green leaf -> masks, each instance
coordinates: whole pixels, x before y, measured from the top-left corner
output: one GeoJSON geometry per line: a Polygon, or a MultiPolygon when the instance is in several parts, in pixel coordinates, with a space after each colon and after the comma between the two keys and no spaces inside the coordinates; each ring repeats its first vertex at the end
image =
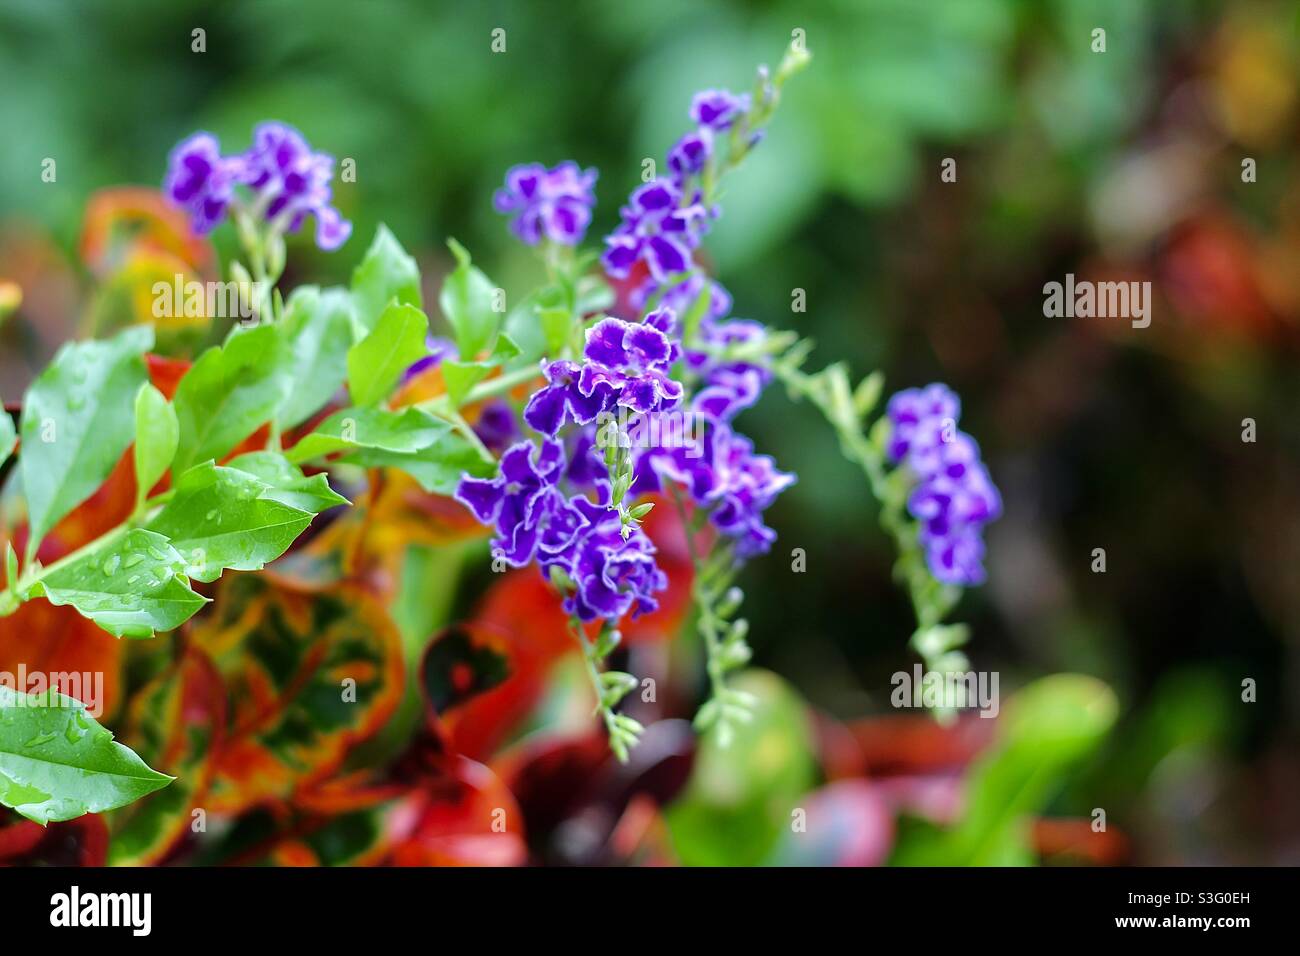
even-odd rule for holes
{"type": "Polygon", "coordinates": [[[184,576],[185,560],[164,536],[145,529],[134,529],[103,550],[87,554],[65,565],[50,568],[31,588],[29,596],[44,596],[54,605],[69,605],[113,635],[144,638],[152,637],[154,632],[174,629],[194,614],[207,600],[191,590],[184,576]]]}
{"type": "Polygon", "coordinates": [[[511,309],[504,322],[504,329],[520,349],[520,364],[533,363],[545,356],[558,356],[568,342],[574,326],[574,315],[563,289],[553,285],[536,290],[511,309]]]}
{"type": "Polygon", "coordinates": [[[1117,698],[1105,684],[1095,678],[1074,674],[1059,674],[1040,679],[1020,690],[1005,703],[996,744],[973,765],[968,775],[964,815],[957,825],[947,830],[923,830],[898,848],[893,862],[909,865],[1003,865],[1032,862],[1028,830],[1029,817],[1043,809],[1059,787],[1067,771],[1096,747],[1112,727],[1118,712],[1117,698]]]}
{"type": "Polygon", "coordinates": [[[336,452],[363,449],[376,449],[401,453],[413,452],[430,445],[448,429],[447,425],[427,412],[415,407],[408,407],[398,411],[376,408],[352,408],[339,411],[322,421],[315,431],[305,436],[285,454],[292,463],[300,463],[336,452]]]}
{"type": "Polygon", "coordinates": [[[174,778],[150,769],[132,750],[114,741],[112,733],[87,714],[83,703],[52,691],[36,694],[24,694],[0,685],[0,803],[41,825],[120,807],[168,785],[174,778]]]}
{"type": "Polygon", "coordinates": [[[700,724],[717,721],[744,701],[749,718],[732,720],[734,738],[724,743],[714,731],[701,739],[688,786],[667,811],[667,821],[675,847],[685,865],[756,865],[763,861],[789,826],[790,814],[816,779],[814,736],[807,705],[787,682],[768,671],[751,670],[740,673],[730,682],[730,695],[712,700],[711,714],[702,709],[700,724]]]}
{"type": "Polygon", "coordinates": [[[215,346],[204,353],[180,381],[173,403],[181,427],[180,440],[172,471],[178,474],[207,459],[218,460],[273,417],[290,392],[292,353],[274,325],[264,325],[249,329],[236,328],[223,346],[215,346]]]}
{"type": "Polygon", "coordinates": [[[0,467],[6,462],[17,442],[17,436],[13,421],[5,411],[0,417],[0,467]]]}
{"type": "Polygon", "coordinates": [[[401,469],[414,477],[425,491],[436,494],[451,495],[463,476],[486,477],[494,473],[496,466],[495,460],[485,455],[481,449],[445,423],[437,422],[444,429],[437,439],[430,444],[412,452],[397,452],[381,449],[362,449],[343,458],[344,463],[373,467],[392,467],[401,469]]]}
{"type": "Polygon", "coordinates": [[[167,537],[188,562],[187,576],[203,582],[215,581],[225,569],[257,570],[281,555],[310,523],[312,514],[263,495],[268,485],[250,473],[235,468],[219,467],[209,461],[190,469],[178,478],[174,496],[147,528],[167,537]]]}
{"type": "Polygon", "coordinates": [[[520,349],[509,335],[503,332],[498,337],[491,356],[484,361],[470,362],[445,361],[441,363],[442,374],[448,397],[454,407],[459,407],[466,395],[473,386],[486,377],[489,372],[520,355],[520,349]]]}
{"type": "Polygon", "coordinates": [[[19,564],[16,552],[11,541],[7,541],[5,547],[5,557],[6,589],[13,589],[17,584],[19,577],[19,564]]]}
{"type": "Polygon", "coordinates": [[[135,399],[135,435],[134,460],[137,484],[137,505],[142,502],[170,465],[177,448],[179,437],[179,426],[175,411],[158,389],[146,381],[140,388],[135,399]]]}
{"type": "Polygon", "coordinates": [[[444,316],[453,329],[461,360],[473,361],[493,344],[502,316],[492,308],[495,288],[491,281],[478,269],[472,265],[468,252],[453,239],[447,242],[458,262],[456,269],[446,277],[439,295],[439,305],[444,316]]]}
{"type": "Polygon", "coordinates": [[[62,518],[102,485],[132,440],[134,425],[133,399],[147,375],[142,353],[152,346],[153,332],[148,326],[136,326],[107,341],[90,341],[64,344],[46,370],[35,380],[24,400],[21,428],[23,448],[19,463],[29,512],[29,553],[34,554],[45,534],[62,518]]]}
{"type": "Polygon", "coordinates": [[[331,489],[324,473],[308,476],[281,454],[269,451],[258,451],[240,455],[228,462],[227,466],[256,476],[268,486],[262,493],[262,497],[272,499],[301,510],[315,514],[336,506],[349,504],[348,500],[331,489]]]}
{"type": "Polygon", "coordinates": [[[276,416],[282,428],[292,428],[309,418],[327,403],[347,378],[347,355],[353,343],[351,298],[344,289],[330,289],[322,292],[315,287],[299,287],[290,297],[280,328],[292,351],[290,374],[292,385],[289,395],[276,416]]]}
{"type": "Polygon", "coordinates": [[[393,302],[383,312],[369,335],[347,352],[347,367],[349,390],[354,403],[361,406],[375,405],[383,400],[408,367],[427,354],[428,319],[416,306],[393,302]]]}
{"type": "Polygon", "coordinates": [[[362,261],[354,271],[351,284],[352,297],[358,323],[365,330],[371,330],[387,306],[395,298],[399,303],[423,307],[419,271],[414,259],[406,253],[386,226],[380,225],[370,247],[362,261]]]}

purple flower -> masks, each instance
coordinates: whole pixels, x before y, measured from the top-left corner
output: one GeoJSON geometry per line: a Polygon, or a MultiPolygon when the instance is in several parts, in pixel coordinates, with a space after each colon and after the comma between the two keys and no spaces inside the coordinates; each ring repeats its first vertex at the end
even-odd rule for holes
{"type": "Polygon", "coordinates": [[[604,457],[596,442],[596,427],[591,424],[577,431],[570,447],[568,467],[564,477],[573,487],[586,491],[608,486],[608,472],[604,462],[604,457]]]}
{"type": "Polygon", "coordinates": [[[563,449],[557,442],[545,441],[539,448],[528,442],[515,443],[501,458],[499,475],[493,480],[463,477],[453,496],[467,506],[480,522],[495,527],[497,534],[492,549],[514,567],[528,564],[539,548],[549,552],[560,551],[571,542],[582,519],[556,487],[564,466],[563,449]]]}
{"type": "Polygon", "coordinates": [[[217,138],[208,133],[200,131],[179,143],[170,154],[167,173],[164,182],[164,193],[177,205],[190,214],[192,227],[197,234],[207,234],[220,222],[233,195],[234,186],[241,181],[245,171],[243,160],[237,157],[221,157],[217,138]]]}
{"type": "Polygon", "coordinates": [[[544,236],[554,242],[566,245],[575,245],[581,242],[589,225],[595,200],[593,188],[598,172],[593,169],[582,170],[575,162],[567,161],[549,170],[540,163],[517,165],[506,173],[505,186],[494,195],[494,206],[498,212],[514,216],[509,225],[516,236],[527,245],[536,245],[544,236]]]}
{"type": "MultiPolygon", "coordinates": [[[[694,411],[720,421],[729,421],[742,410],[754,404],[772,379],[771,372],[757,365],[741,361],[723,362],[708,352],[690,351],[686,355],[688,365],[702,381],[692,403],[694,411]]],[[[699,326],[699,336],[702,342],[716,349],[724,349],[730,346],[761,343],[767,335],[763,324],[751,320],[739,319],[720,322],[706,316],[699,326]]]]}
{"type": "Polygon", "coordinates": [[[667,586],[667,576],[656,564],[654,546],[640,529],[635,529],[625,540],[617,512],[609,510],[606,504],[577,495],[569,503],[583,518],[570,545],[539,562],[546,573],[558,565],[575,584],[575,591],[565,599],[564,610],[586,622],[600,617],[615,622],[631,611],[636,617],[654,610],[659,606],[653,595],[667,586]]]}
{"type": "Polygon", "coordinates": [[[492,543],[493,551],[515,567],[535,561],[547,576],[554,569],[562,569],[575,586],[564,602],[565,610],[586,622],[601,617],[615,622],[631,611],[637,615],[656,609],[655,593],[667,586],[667,578],[654,561],[655,547],[638,527],[625,538],[619,514],[608,507],[608,483],[595,479],[596,501],[580,492],[569,498],[560,486],[562,480],[571,480],[575,470],[566,467],[562,444],[544,440],[540,448],[524,441],[510,447],[501,458],[499,475],[491,480],[463,477],[454,495],[482,522],[498,532],[492,543]]]}
{"type": "Polygon", "coordinates": [[[406,368],[403,374],[403,383],[407,382],[424,371],[437,366],[445,359],[449,357],[455,357],[459,354],[458,349],[454,342],[448,338],[431,335],[426,335],[426,345],[429,353],[406,368]]]}
{"type": "Polygon", "coordinates": [[[892,427],[886,450],[891,460],[905,465],[918,480],[907,501],[908,512],[919,522],[919,540],[924,549],[931,573],[941,582],[966,586],[984,582],[982,526],[1001,515],[1001,498],[980,458],[977,442],[955,428],[960,412],[960,398],[943,384],[933,384],[923,389],[909,389],[895,394],[888,404],[887,415],[892,427]]]}
{"type": "Polygon", "coordinates": [[[524,410],[523,416],[526,423],[536,431],[554,437],[565,422],[566,414],[576,423],[582,425],[589,424],[612,404],[613,390],[607,383],[591,383],[585,392],[579,379],[584,368],[571,361],[559,360],[541,365],[548,384],[531,396],[524,410]]]}
{"type": "Polygon", "coordinates": [[[607,248],[602,260],[608,274],[616,278],[626,278],[637,261],[644,259],[655,282],[663,282],[672,276],[690,269],[693,265],[692,252],[698,245],[708,218],[707,212],[696,196],[684,203],[680,186],[671,179],[661,177],[634,190],[627,205],[620,210],[623,222],[605,241],[607,248]]]}
{"type": "Polygon", "coordinates": [[[768,551],[777,534],[763,522],[762,515],[780,493],[795,482],[796,476],[778,471],[771,456],[754,454],[753,442],[719,422],[711,422],[706,429],[703,447],[652,448],[638,456],[631,492],[638,495],[660,490],[665,480],[683,486],[695,504],[708,510],[711,523],[722,533],[735,541],[737,558],[747,558],[768,551]]]}
{"type": "Polygon", "coordinates": [[[543,364],[543,371],[548,383],[531,397],[524,410],[524,419],[534,430],[554,437],[568,417],[581,426],[590,424],[602,413],[618,405],[643,414],[673,408],[682,398],[682,385],[669,377],[668,370],[676,357],[675,346],[659,325],[672,322],[671,314],[656,314],[653,321],[631,323],[612,318],[604,318],[587,331],[583,365],[564,360],[543,364]]]}
{"type": "Polygon", "coordinates": [[[520,432],[511,406],[503,400],[495,399],[485,402],[479,415],[473,426],[473,430],[486,447],[493,452],[499,452],[519,436],[520,432]]]}
{"type": "Polygon", "coordinates": [[[315,152],[296,129],[280,122],[265,122],[255,128],[252,146],[245,155],[246,181],[258,195],[259,208],[264,208],[266,220],[282,223],[285,232],[296,233],[309,215],[317,219],[316,242],[319,247],[328,251],[338,248],[350,235],[351,227],[330,204],[334,159],[328,154],[315,152]]]}
{"type": "Polygon", "coordinates": [[[697,272],[685,279],[669,285],[659,284],[652,279],[630,292],[629,297],[630,304],[640,312],[657,293],[662,292],[658,300],[659,308],[669,308],[677,316],[688,316],[696,306],[701,295],[707,290],[708,300],[704,307],[702,321],[723,318],[731,312],[732,299],[728,291],[719,283],[697,272]]]}
{"type": "Polygon", "coordinates": [[[698,173],[702,170],[712,154],[713,148],[713,131],[707,126],[703,126],[686,134],[676,143],[668,153],[667,160],[669,167],[680,179],[698,173]]]}
{"type": "Polygon", "coordinates": [[[887,414],[893,426],[887,453],[893,461],[899,462],[911,453],[914,445],[919,449],[930,449],[941,440],[944,429],[953,430],[961,410],[959,397],[944,385],[936,383],[921,389],[908,389],[895,394],[888,403],[887,414]]]}
{"type": "Polygon", "coordinates": [[[669,369],[675,357],[674,344],[660,326],[671,327],[674,320],[670,312],[663,310],[648,316],[645,323],[630,323],[614,318],[604,318],[587,331],[584,354],[587,361],[580,374],[580,388],[585,395],[607,387],[614,403],[640,413],[664,411],[676,407],[683,394],[682,385],[669,377],[669,369]]]}
{"type": "Polygon", "coordinates": [[[739,115],[748,111],[750,106],[749,94],[735,95],[725,90],[707,90],[699,93],[693,99],[690,110],[690,116],[693,121],[703,126],[719,131],[728,129],[739,115]]]}
{"type": "Polygon", "coordinates": [[[246,185],[256,194],[252,208],[284,232],[297,232],[309,215],[316,218],[316,244],[325,251],[339,248],[351,234],[351,226],[330,203],[334,158],[314,151],[294,128],[274,121],[261,124],[254,131],[253,145],[243,155],[221,157],[217,140],[208,133],[197,133],[176,146],[171,155],[163,189],[171,200],[190,213],[193,229],[202,235],[218,225],[233,198],[235,185],[246,185]]]}

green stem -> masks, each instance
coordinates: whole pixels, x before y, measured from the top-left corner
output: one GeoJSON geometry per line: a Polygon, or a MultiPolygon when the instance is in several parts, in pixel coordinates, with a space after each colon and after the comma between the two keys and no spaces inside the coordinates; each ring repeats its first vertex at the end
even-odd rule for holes
{"type": "Polygon", "coordinates": [[[707,593],[702,582],[704,564],[696,546],[684,502],[678,488],[674,484],[672,491],[675,504],[681,519],[688,551],[693,567],[693,577],[692,594],[697,612],[697,628],[704,640],[706,652],[706,672],[709,679],[711,699],[717,699],[724,695],[726,688],[725,677],[720,656],[721,643],[717,631],[717,621],[713,609],[713,596],[707,593]]]}
{"type": "Polygon", "coordinates": [[[531,366],[526,366],[509,372],[505,372],[497,377],[478,384],[470,389],[461,404],[462,408],[487,398],[496,396],[508,391],[516,386],[540,377],[540,372],[538,368],[531,366]]]}
{"type": "Polygon", "coordinates": [[[629,760],[629,747],[635,745],[640,726],[630,718],[620,715],[614,711],[613,706],[606,703],[607,689],[603,680],[596,648],[588,638],[582,623],[576,616],[570,616],[570,630],[580,646],[588,679],[596,698],[596,710],[601,716],[606,729],[610,749],[621,764],[629,760]]]}
{"type": "Polygon", "coordinates": [[[899,497],[890,487],[882,450],[863,433],[858,423],[844,421],[827,402],[824,391],[818,388],[813,377],[793,367],[762,357],[758,361],[775,374],[794,396],[808,399],[820,410],[835,430],[843,452],[850,461],[859,465],[867,479],[868,487],[880,506],[879,522],[882,528],[892,539],[900,555],[899,566],[904,572],[907,591],[918,626],[913,635],[912,646],[923,658],[927,669],[935,669],[941,658],[926,652],[916,639],[920,633],[941,623],[956,602],[950,590],[935,587],[935,583],[926,570],[918,541],[916,526],[905,517],[899,497]]]}
{"type": "Polygon", "coordinates": [[[174,490],[168,490],[149,499],[126,520],[98,537],[46,566],[36,567],[29,559],[25,564],[24,571],[13,590],[17,594],[27,593],[30,587],[61,568],[89,555],[101,551],[114,543],[131,529],[144,523],[144,519],[156,508],[166,503],[174,495],[174,490]]]}

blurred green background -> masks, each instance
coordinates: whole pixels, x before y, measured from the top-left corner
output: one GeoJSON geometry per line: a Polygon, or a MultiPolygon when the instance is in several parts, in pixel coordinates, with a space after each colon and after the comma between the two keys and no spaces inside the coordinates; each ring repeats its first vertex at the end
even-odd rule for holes
{"type": "MultiPolygon", "coordinates": [[[[356,224],[352,241],[329,257],[297,241],[285,284],[345,281],[381,220],[419,257],[432,288],[448,267],[444,239],[455,235],[506,290],[527,291],[539,268],[492,211],[489,198],[511,163],[571,159],[600,168],[594,239],[610,229],[647,156],[658,159],[686,126],[691,93],[711,85],[747,89],[756,62],[774,63],[799,28],[815,62],[794,81],[761,149],[727,187],[724,215],[707,242],[711,268],[735,296],[735,312],[815,338],[814,363],[885,370],[890,390],[942,379],[964,395],[963,428],[978,437],[1007,509],[988,534],[990,583],[967,595],[956,616],[972,623],[974,667],[1001,671],[1004,692],[1042,673],[1077,670],[1106,680],[1122,703],[1119,730],[1054,807],[1081,816],[1102,805],[1133,838],[1136,863],[1300,862],[1300,653],[1300,376],[1300,136],[1297,16],[1294,3],[1127,0],[871,0],[600,3],[242,2],[5,0],[0,9],[0,277],[23,285],[24,307],[1,327],[0,389],[12,402],[61,340],[72,335],[88,282],[75,251],[87,197],[104,185],[160,183],[170,146],[197,128],[215,132],[229,152],[245,147],[255,122],[272,117],[297,125],[318,148],[356,160],[357,182],[336,185],[337,204],[356,224]],[[1042,286],[1066,275],[1152,281],[1154,321],[1144,330],[1120,320],[1044,318],[1042,286]],[[57,183],[40,181],[43,158],[57,159],[57,183]],[[957,182],[940,181],[942,160],[957,160],[957,182]],[[1093,548],[1106,549],[1107,573],[1092,573],[1093,548]],[[505,28],[507,52],[492,53],[490,32],[505,28]],[[206,29],[206,53],[191,52],[193,28],[206,29]],[[806,290],[807,312],[791,312],[792,290],[806,290]],[[1241,702],[1245,678],[1258,682],[1257,702],[1241,702]],[[1257,441],[1242,442],[1244,418],[1256,421],[1257,441]],[[1093,52],[1093,29],[1106,30],[1106,52],[1093,52]],[[1255,160],[1256,182],[1242,182],[1244,158],[1255,160]]],[[[740,423],[800,481],[770,513],[780,544],[745,573],[756,662],[783,675],[817,708],[844,719],[888,710],[889,674],[910,667],[911,609],[890,580],[891,553],[862,482],[816,414],[774,390],[740,423]],[[807,551],[808,573],[791,574],[789,550],[807,551]]]]}

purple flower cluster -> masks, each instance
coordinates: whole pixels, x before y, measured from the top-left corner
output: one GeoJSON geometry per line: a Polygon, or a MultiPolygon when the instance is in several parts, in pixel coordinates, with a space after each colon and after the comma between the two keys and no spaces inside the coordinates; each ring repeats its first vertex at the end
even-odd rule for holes
{"type": "MultiPolygon", "coordinates": [[[[755,403],[773,377],[769,371],[751,362],[719,360],[709,351],[692,351],[687,352],[687,363],[701,383],[694,396],[693,405],[698,412],[716,420],[729,421],[742,410],[755,403]]],[[[732,346],[761,343],[766,335],[766,328],[754,320],[738,319],[718,321],[706,315],[700,323],[699,342],[716,351],[732,346]]]]}
{"type": "MultiPolygon", "coordinates": [[[[614,278],[626,278],[638,262],[644,262],[649,272],[648,285],[655,288],[671,276],[694,269],[693,254],[712,220],[720,214],[716,207],[706,207],[702,191],[692,182],[705,168],[714,155],[716,136],[730,129],[750,109],[750,97],[721,90],[708,90],[695,95],[689,114],[696,127],[684,135],[666,154],[669,173],[636,189],[620,212],[623,221],[605,241],[607,247],[602,259],[606,272],[614,278]]],[[[640,298],[645,299],[646,290],[639,290],[640,298]]]]}
{"type": "Polygon", "coordinates": [[[600,414],[620,405],[634,412],[651,413],[671,409],[681,401],[683,387],[668,375],[680,347],[668,337],[674,319],[668,310],[658,310],[640,324],[605,317],[587,331],[583,365],[565,359],[543,364],[543,373],[549,383],[531,397],[524,411],[524,420],[537,431],[554,438],[568,417],[578,425],[591,424],[600,414]]]}
{"type": "Polygon", "coordinates": [[[581,242],[589,225],[595,200],[593,189],[597,176],[596,169],[582,170],[575,162],[567,161],[549,169],[538,163],[518,165],[507,171],[504,187],[493,196],[497,212],[513,216],[509,226],[519,239],[529,245],[536,245],[544,237],[555,243],[572,246],[581,242]]]}
{"type": "MultiPolygon", "coordinates": [[[[689,111],[696,126],[668,152],[668,174],[636,188],[621,211],[622,223],[606,240],[603,264],[610,277],[625,278],[643,263],[648,277],[630,296],[639,313],[655,295],[662,301],[639,322],[603,317],[587,330],[581,357],[542,362],[545,383],[525,403],[523,421],[544,437],[539,447],[524,441],[506,450],[496,479],[463,478],[455,496],[495,530],[493,549],[516,567],[535,560],[543,572],[570,582],[565,608],[585,621],[653,610],[655,592],[666,586],[666,577],[656,564],[653,545],[626,510],[625,498],[662,489],[665,481],[681,484],[742,558],[768,551],[776,535],[763,521],[763,513],[795,477],[778,471],[771,457],[755,454],[752,442],[732,429],[732,418],[755,401],[771,376],[756,365],[718,360],[711,352],[763,336],[759,323],[726,319],[732,303],[725,289],[696,271],[693,255],[717,210],[706,208],[698,180],[714,156],[715,138],[740,123],[750,107],[748,97],[712,90],[697,95],[689,111]],[[632,427],[681,407],[685,389],[671,374],[675,367],[686,367],[700,383],[685,418],[704,422],[702,431],[682,441],[607,455],[595,438],[602,417],[618,411],[632,427]],[[709,351],[683,352],[677,318],[688,313],[705,297],[697,332],[709,351]]],[[[567,163],[550,170],[536,164],[512,168],[496,198],[496,210],[513,215],[512,228],[523,242],[578,243],[589,223],[595,173],[567,163]]]]}
{"type": "Polygon", "coordinates": [[[737,558],[745,559],[768,552],[777,534],[763,522],[763,514],[780,493],[796,481],[796,476],[778,471],[771,456],[755,454],[752,440],[734,431],[725,421],[709,420],[705,427],[702,447],[651,448],[644,451],[637,459],[632,492],[638,494],[660,491],[665,480],[682,486],[696,505],[708,510],[710,522],[723,534],[734,540],[737,558]]]}
{"type": "Polygon", "coordinates": [[[674,178],[660,177],[636,189],[620,212],[623,221],[605,241],[607,247],[602,260],[607,273],[614,278],[626,278],[639,261],[644,262],[653,281],[660,283],[693,267],[693,251],[698,247],[710,217],[702,202],[699,192],[685,193],[681,182],[674,178]]]}
{"type": "Polygon", "coordinates": [[[887,452],[893,462],[905,464],[918,480],[907,501],[909,513],[920,522],[920,541],[925,551],[929,569],[936,579],[949,584],[976,585],[984,581],[982,527],[1001,515],[1001,498],[980,458],[978,445],[970,436],[955,429],[960,415],[960,398],[945,386],[937,383],[922,389],[909,389],[895,394],[888,403],[887,416],[892,426],[887,452]]]}
{"type": "Polygon", "coordinates": [[[221,157],[217,139],[208,133],[201,132],[193,135],[176,146],[171,153],[164,189],[170,199],[190,215],[195,233],[205,234],[211,231],[224,217],[235,187],[244,177],[244,165],[240,157],[221,157]]]}
{"type": "Polygon", "coordinates": [[[309,216],[316,219],[316,243],[321,249],[332,250],[342,245],[351,234],[351,226],[331,204],[334,159],[326,153],[315,152],[297,130],[282,123],[266,122],[255,128],[252,146],[242,154],[222,157],[217,139],[207,132],[197,133],[178,144],[171,153],[164,183],[165,194],[190,215],[193,229],[200,234],[208,233],[223,219],[238,185],[245,185],[255,193],[252,208],[283,232],[297,232],[309,216]]]}
{"type": "MultiPolygon", "coordinates": [[[[731,421],[740,411],[754,403],[772,377],[768,371],[744,362],[720,362],[705,352],[685,352],[686,365],[700,381],[690,404],[690,413],[703,423],[702,442],[698,445],[678,444],[671,448],[660,446],[643,449],[637,457],[631,491],[636,495],[661,490],[663,479],[684,486],[694,504],[708,510],[710,521],[718,530],[735,541],[737,558],[748,558],[768,551],[776,535],[763,521],[762,514],[796,478],[777,470],[771,456],[756,455],[751,441],[731,428],[731,421]]],[[[765,333],[760,323],[747,320],[719,321],[712,316],[716,305],[730,306],[730,297],[718,283],[709,281],[709,305],[699,328],[701,341],[720,348],[761,338],[765,333]]],[[[706,289],[701,279],[689,300],[692,304],[706,289]]],[[[662,306],[653,316],[672,316],[672,308],[662,306]]],[[[674,324],[670,318],[667,328],[671,335],[674,324]]]]}
{"type": "Polygon", "coordinates": [[[597,499],[593,500],[580,490],[570,496],[561,486],[569,481],[563,445],[547,438],[538,446],[526,441],[511,446],[502,457],[496,479],[462,478],[455,495],[482,522],[496,529],[492,550],[514,566],[524,566],[535,559],[545,575],[559,569],[575,586],[564,602],[565,611],[587,622],[601,617],[614,622],[630,612],[637,616],[657,609],[654,593],[667,587],[667,576],[656,566],[654,546],[639,528],[624,536],[618,513],[609,509],[609,482],[596,479],[597,499]]]}
{"type": "Polygon", "coordinates": [[[750,98],[747,94],[735,95],[726,90],[707,90],[699,93],[693,98],[690,110],[690,116],[700,127],[714,131],[724,131],[730,128],[738,117],[750,110],[750,98]]]}

